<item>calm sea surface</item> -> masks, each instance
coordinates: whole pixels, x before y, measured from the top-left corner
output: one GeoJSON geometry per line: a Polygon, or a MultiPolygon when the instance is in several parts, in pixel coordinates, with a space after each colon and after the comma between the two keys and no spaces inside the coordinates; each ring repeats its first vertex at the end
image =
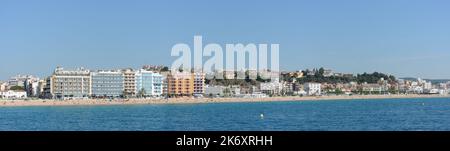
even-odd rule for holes
{"type": "Polygon", "coordinates": [[[5,131],[113,131],[119,130],[130,131],[197,131],[204,130],[211,131],[215,130],[224,131],[310,131],[387,131],[407,130],[411,131],[450,130],[450,98],[433,98],[431,99],[395,99],[373,100],[340,100],[289,102],[240,103],[189,104],[163,105],[129,105],[107,106],[79,106],[57,107],[0,107],[0,130],[5,131]],[[264,118],[261,118],[260,114],[264,114],[264,118]]]}

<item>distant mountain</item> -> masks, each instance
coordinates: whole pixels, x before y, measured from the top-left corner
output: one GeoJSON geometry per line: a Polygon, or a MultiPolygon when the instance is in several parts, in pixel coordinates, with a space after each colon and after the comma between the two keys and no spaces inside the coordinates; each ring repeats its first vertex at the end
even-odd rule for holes
{"type": "MultiPolygon", "coordinates": [[[[434,84],[445,83],[449,81],[450,81],[450,79],[422,79],[424,80],[432,82],[434,84]]],[[[413,81],[416,81],[417,79],[418,78],[409,77],[405,77],[403,78],[398,78],[401,79],[413,81]]]]}

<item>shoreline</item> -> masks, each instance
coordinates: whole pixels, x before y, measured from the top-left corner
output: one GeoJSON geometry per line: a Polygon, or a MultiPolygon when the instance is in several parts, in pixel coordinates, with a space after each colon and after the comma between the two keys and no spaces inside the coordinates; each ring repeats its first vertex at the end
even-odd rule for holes
{"type": "Polygon", "coordinates": [[[254,102],[276,102],[299,101],[308,101],[331,100],[347,100],[380,99],[396,99],[419,98],[450,98],[450,95],[420,95],[412,94],[410,95],[360,95],[346,96],[306,96],[302,97],[298,96],[278,97],[254,98],[180,98],[158,99],[153,98],[151,99],[117,99],[113,100],[105,99],[89,99],[67,100],[46,100],[42,99],[32,100],[0,100],[0,107],[11,107],[34,106],[84,106],[107,105],[131,105],[174,104],[193,104],[216,103],[225,103],[254,102]]]}

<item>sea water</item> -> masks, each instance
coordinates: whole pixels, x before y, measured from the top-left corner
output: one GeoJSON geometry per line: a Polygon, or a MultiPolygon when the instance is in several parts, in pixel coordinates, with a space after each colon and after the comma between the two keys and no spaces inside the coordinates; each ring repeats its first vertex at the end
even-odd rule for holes
{"type": "Polygon", "coordinates": [[[7,131],[431,131],[450,130],[450,98],[433,98],[421,99],[383,99],[349,100],[298,101],[286,102],[223,103],[195,104],[134,105],[88,106],[52,106],[44,107],[40,106],[28,107],[0,107],[0,131],[7,131]]]}

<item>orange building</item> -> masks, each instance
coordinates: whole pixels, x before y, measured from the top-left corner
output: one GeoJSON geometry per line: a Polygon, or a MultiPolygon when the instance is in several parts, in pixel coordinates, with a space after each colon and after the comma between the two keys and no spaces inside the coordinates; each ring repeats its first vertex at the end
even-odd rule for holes
{"type": "Polygon", "coordinates": [[[176,73],[172,73],[167,75],[167,93],[169,97],[176,97],[193,96],[194,92],[194,74],[193,74],[189,72],[178,72],[176,73]]]}

